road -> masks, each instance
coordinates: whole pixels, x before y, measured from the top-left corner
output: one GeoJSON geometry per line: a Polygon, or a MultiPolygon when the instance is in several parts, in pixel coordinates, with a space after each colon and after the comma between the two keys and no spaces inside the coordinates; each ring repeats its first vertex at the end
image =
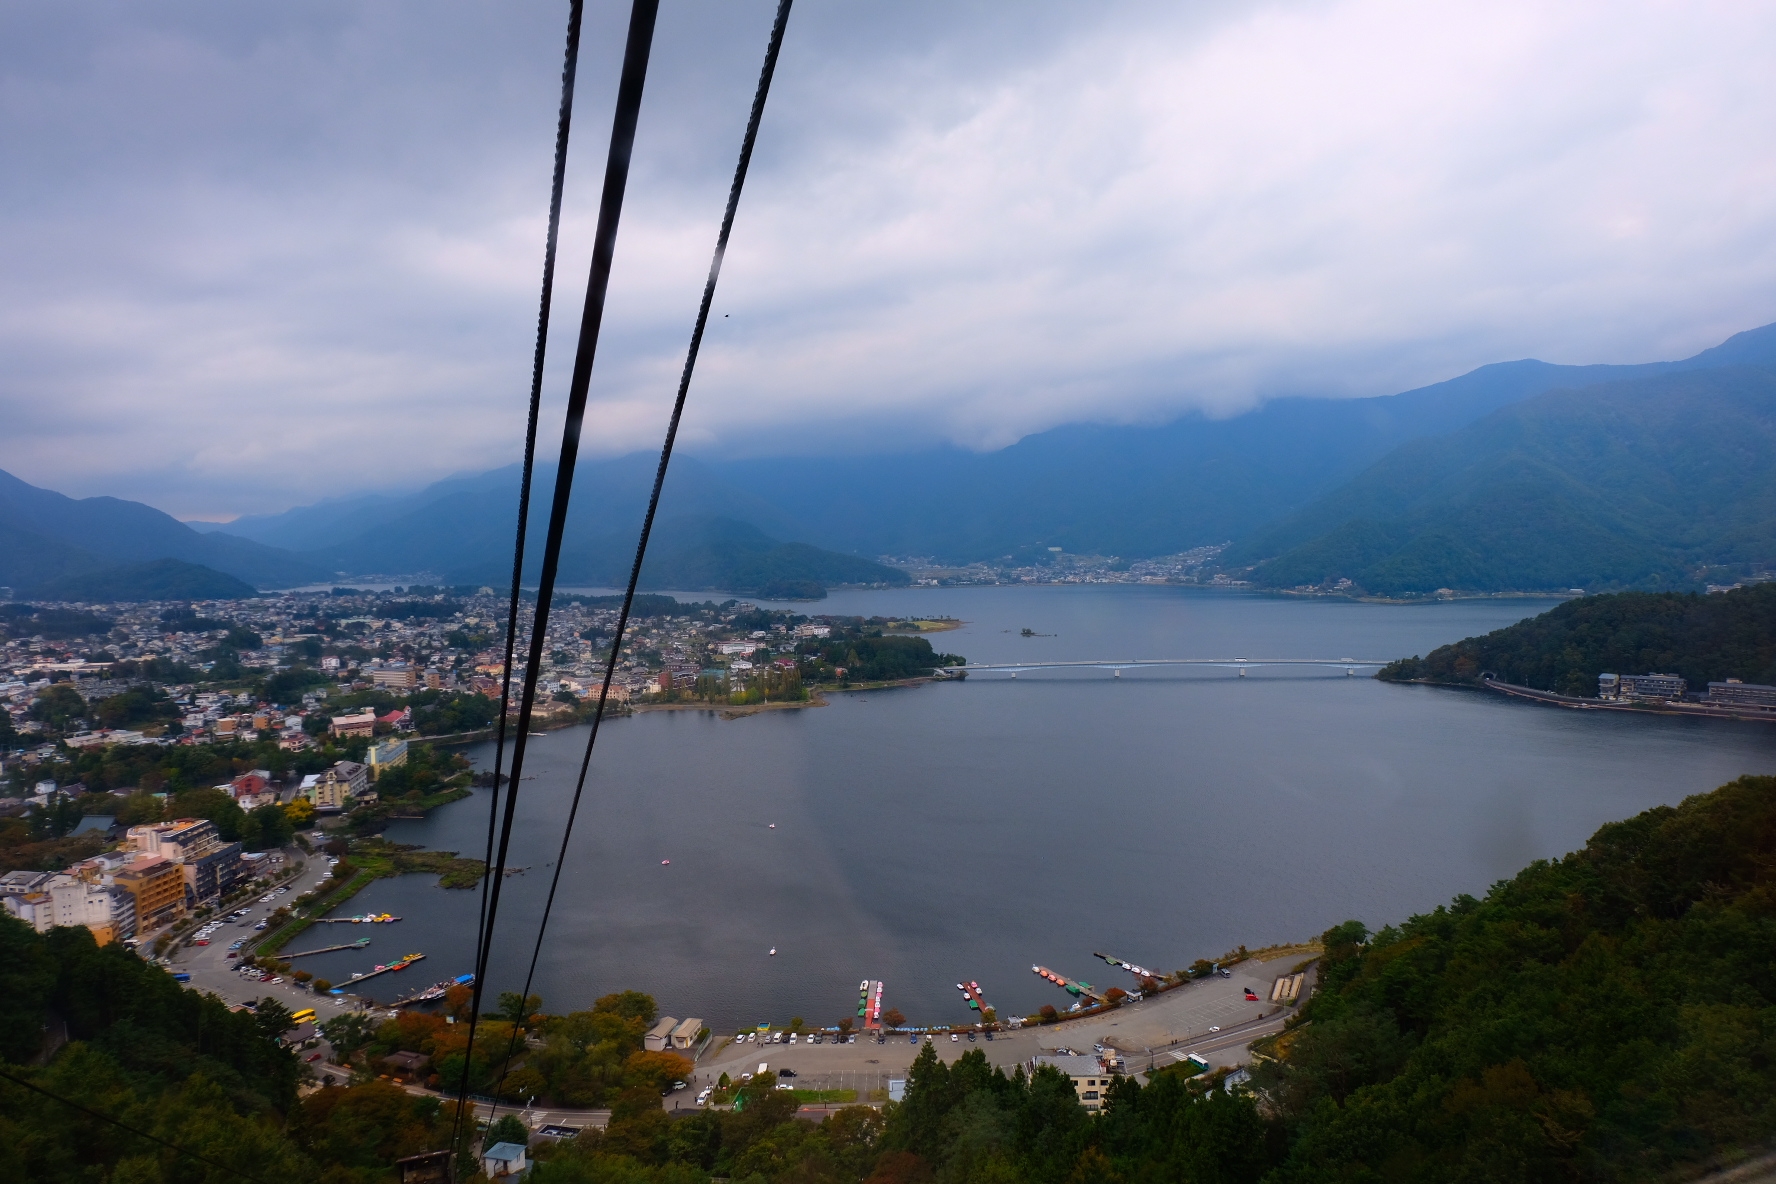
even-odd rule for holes
{"type": "MultiPolygon", "coordinates": [[[[1304,962],[1309,955],[1295,953],[1263,961],[1254,959],[1230,968],[1231,977],[1214,976],[1099,1015],[995,1034],[991,1041],[935,1034],[931,1042],[946,1063],[975,1048],[984,1052],[989,1062],[1009,1071],[1040,1053],[1066,1048],[1085,1053],[1100,1043],[1121,1052],[1131,1074],[1179,1062],[1193,1051],[1216,1067],[1244,1063],[1250,1042],[1280,1030],[1290,1010],[1268,1001],[1274,980],[1304,962]],[[1245,1000],[1247,986],[1259,995],[1259,1003],[1245,1000]]],[[[733,1079],[767,1064],[771,1071],[791,1069],[796,1087],[811,1089],[857,1089],[864,1099],[872,1089],[885,1089],[889,1077],[903,1077],[927,1038],[896,1035],[876,1044],[874,1037],[859,1034],[856,1044],[785,1045],[735,1044],[731,1037],[697,1063],[691,1094],[727,1073],[733,1079]]]]}
{"type": "MultiPolygon", "coordinates": [[[[212,935],[209,946],[181,946],[171,954],[172,970],[191,974],[190,987],[211,993],[232,1004],[274,997],[293,1012],[313,1007],[322,1021],[344,1011],[362,1009],[363,1003],[354,997],[319,995],[289,980],[274,985],[247,978],[234,969],[238,959],[229,957],[228,946],[238,939],[246,942],[239,953],[249,953],[255,943],[268,933],[253,928],[276,910],[328,880],[330,870],[323,854],[308,855],[294,848],[286,848],[280,853],[288,866],[301,866],[296,876],[287,882],[288,890],[267,903],[253,897],[247,917],[226,923],[212,935]]],[[[305,940],[324,945],[339,941],[332,926],[313,926],[297,939],[295,948],[302,948],[305,940]]],[[[151,939],[143,940],[144,950],[151,944],[151,939]]]]}

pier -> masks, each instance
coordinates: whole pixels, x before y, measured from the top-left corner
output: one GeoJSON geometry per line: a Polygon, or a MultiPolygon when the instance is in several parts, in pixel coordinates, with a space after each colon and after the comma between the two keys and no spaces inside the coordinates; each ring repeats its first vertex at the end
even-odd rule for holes
{"type": "Polygon", "coordinates": [[[282,955],[285,959],[291,959],[335,951],[364,948],[370,944],[370,939],[366,937],[352,942],[282,955]]]}
{"type": "Polygon", "coordinates": [[[1105,1003],[1105,995],[1087,983],[1070,979],[1039,965],[1032,965],[1032,971],[1076,997],[1084,996],[1098,1003],[1105,1003]]]}
{"type": "Polygon", "coordinates": [[[425,958],[425,954],[413,954],[388,965],[380,967],[370,972],[355,976],[337,985],[348,989],[356,987],[372,978],[383,974],[406,969],[410,965],[425,958]]]}

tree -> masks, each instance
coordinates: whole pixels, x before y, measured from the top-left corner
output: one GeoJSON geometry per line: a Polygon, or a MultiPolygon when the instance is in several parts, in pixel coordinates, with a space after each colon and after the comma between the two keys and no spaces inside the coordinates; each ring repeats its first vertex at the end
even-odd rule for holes
{"type": "Polygon", "coordinates": [[[516,992],[501,992],[494,1017],[508,1022],[517,1027],[527,1027],[541,1010],[542,1002],[541,997],[537,995],[523,996],[516,992]]]}
{"type": "Polygon", "coordinates": [[[255,1018],[259,1028],[264,1035],[274,1039],[293,1027],[292,1013],[281,1002],[271,997],[266,997],[260,1001],[255,1010],[255,1018]]]}
{"type": "Polygon", "coordinates": [[[667,1083],[688,1078],[693,1070],[692,1061],[675,1053],[640,1051],[630,1055],[624,1062],[625,1084],[630,1087],[645,1087],[656,1093],[667,1083]]]}
{"type": "Polygon", "coordinates": [[[1128,992],[1119,987],[1111,987],[1106,991],[1105,996],[1106,1001],[1113,1005],[1119,1004],[1128,997],[1128,992]]]}
{"type": "Polygon", "coordinates": [[[342,1061],[370,1041],[376,1029],[375,1023],[362,1012],[345,1012],[324,1022],[321,1027],[322,1032],[342,1061]]]}
{"type": "Polygon", "coordinates": [[[87,706],[85,701],[69,682],[53,683],[38,694],[29,711],[30,718],[43,723],[52,730],[59,732],[68,731],[71,724],[85,715],[87,706]]]}
{"type": "Polygon", "coordinates": [[[286,816],[292,827],[296,829],[305,829],[311,825],[315,816],[315,809],[313,803],[306,798],[298,797],[283,807],[286,816]]]}
{"type": "Polygon", "coordinates": [[[138,792],[124,798],[114,818],[118,824],[126,827],[145,824],[162,820],[164,810],[163,802],[149,792],[138,792]]]}
{"type": "Polygon", "coordinates": [[[897,1029],[905,1024],[906,1018],[898,1008],[891,1007],[880,1017],[890,1028],[897,1029]]]}
{"type": "Polygon", "coordinates": [[[322,978],[314,978],[312,985],[314,991],[319,994],[324,994],[330,992],[332,984],[329,980],[322,978]]]}
{"type": "Polygon", "coordinates": [[[483,1147],[491,1147],[500,1143],[513,1143],[528,1147],[530,1131],[516,1115],[506,1114],[497,1119],[488,1129],[483,1140],[483,1147]]]}
{"type": "Polygon", "coordinates": [[[848,1034],[851,1030],[855,1021],[851,1015],[844,1015],[838,1021],[837,1026],[841,1034],[848,1034]]]}
{"type": "Polygon", "coordinates": [[[1058,1013],[1056,1008],[1051,1004],[1043,1004],[1039,1010],[1039,1014],[1041,1018],[1042,1022],[1054,1022],[1058,1017],[1058,1013]]]}
{"type": "Polygon", "coordinates": [[[219,836],[226,842],[241,839],[246,815],[226,790],[213,788],[188,789],[169,797],[166,807],[167,816],[173,818],[200,818],[212,821],[219,836]]]}
{"type": "Polygon", "coordinates": [[[473,997],[472,987],[466,984],[454,984],[446,990],[444,1001],[444,1011],[460,1021],[468,1016],[473,997]]]}

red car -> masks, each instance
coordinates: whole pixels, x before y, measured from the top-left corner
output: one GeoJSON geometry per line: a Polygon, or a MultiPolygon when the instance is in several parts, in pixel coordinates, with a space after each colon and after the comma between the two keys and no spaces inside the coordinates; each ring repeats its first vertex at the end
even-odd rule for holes
{"type": "Polygon", "coordinates": [[[308,1062],[313,1062],[320,1059],[323,1054],[318,1051],[310,1055],[307,1059],[308,1062]]]}
{"type": "Polygon", "coordinates": [[[1251,987],[1245,988],[1244,994],[1246,1001],[1259,1001],[1259,996],[1251,987]]]}

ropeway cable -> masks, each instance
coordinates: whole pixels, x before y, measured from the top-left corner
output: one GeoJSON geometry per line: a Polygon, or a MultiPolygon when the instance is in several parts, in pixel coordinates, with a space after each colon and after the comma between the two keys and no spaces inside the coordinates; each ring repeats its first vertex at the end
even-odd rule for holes
{"type": "Polygon", "coordinates": [[[541,394],[550,319],[561,210],[584,0],[571,0],[563,66],[545,252],[518,509],[494,763],[477,934],[475,965],[481,963],[493,852],[497,824],[514,652],[521,601],[521,584],[541,394]]]}
{"type": "Polygon", "coordinates": [[[0,1069],[0,1077],[28,1090],[35,1092],[94,1118],[210,1166],[255,1184],[266,1184],[263,1179],[237,1168],[228,1166],[190,1149],[169,1141],[56,1093],[28,1080],[0,1069]]]}
{"type": "MultiPolygon", "coordinates": [[[[703,337],[783,39],[793,0],[779,0],[732,183],[661,453],[647,510],[643,521],[598,700],[537,934],[520,998],[528,1001],[541,949],[598,735],[669,464],[703,337]]],[[[515,1024],[511,1046],[516,1046],[518,1028],[515,1024]]],[[[513,1048],[509,1048],[504,1063],[509,1065],[513,1048]]],[[[493,1109],[497,1110],[497,1085],[493,1109]]],[[[500,1081],[504,1080],[505,1070],[502,1066],[500,1081]]]]}
{"type": "Polygon", "coordinates": [[[589,277],[568,400],[548,530],[543,557],[511,765],[494,865],[490,871],[483,931],[479,945],[461,1092],[466,1092],[500,898],[546,632],[594,359],[600,330],[658,8],[659,0],[633,0],[614,115],[589,277]]]}

